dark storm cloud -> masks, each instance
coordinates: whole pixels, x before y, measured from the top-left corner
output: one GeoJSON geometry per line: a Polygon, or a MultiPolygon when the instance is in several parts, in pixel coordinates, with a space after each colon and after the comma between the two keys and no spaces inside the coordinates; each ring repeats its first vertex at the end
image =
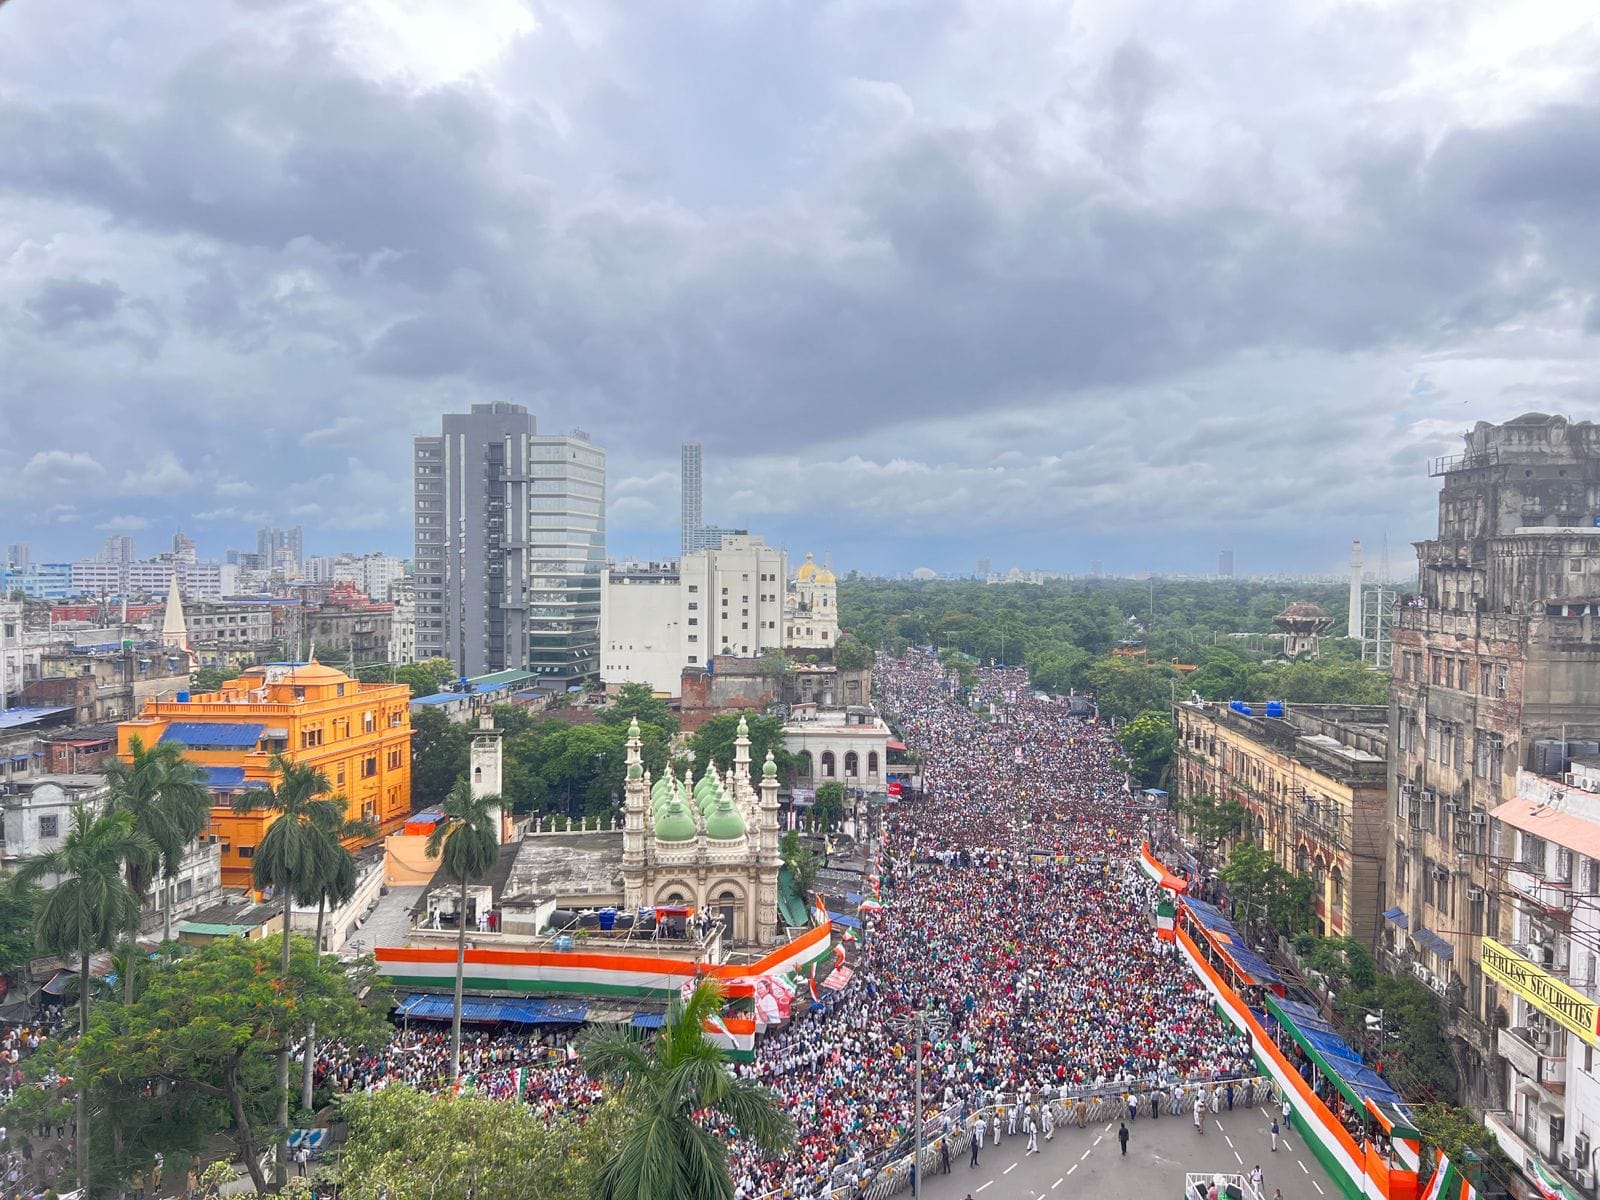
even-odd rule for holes
{"type": "MultiPolygon", "coordinates": [[[[1158,4],[1111,30],[1047,5],[820,5],[741,10],[541,5],[541,28],[507,45],[498,66],[426,83],[350,52],[340,20],[365,6],[298,3],[269,35],[243,0],[226,32],[160,58],[137,86],[0,90],[0,190],[20,215],[0,224],[0,254],[27,268],[1,300],[62,348],[0,333],[0,357],[33,391],[94,411],[133,395],[179,417],[145,453],[171,448],[186,479],[221,487],[335,477],[355,451],[372,467],[354,509],[393,512],[402,539],[404,440],[446,405],[513,397],[534,405],[546,429],[581,422],[612,450],[616,477],[657,478],[665,445],[696,435],[754,492],[755,457],[778,446],[797,457],[796,480],[859,449],[865,473],[907,463],[874,504],[920,513],[962,479],[973,518],[999,530],[1016,510],[984,501],[1023,482],[1055,497],[1043,520],[1130,504],[1140,470],[1160,473],[1166,491],[1199,486],[1185,518],[1260,516],[1234,480],[1278,457],[1330,495],[1346,492],[1352,458],[1333,443],[1391,439],[1393,463],[1367,493],[1388,502],[1402,464],[1464,424],[1459,379],[1394,415],[1417,358],[1558,353],[1510,346],[1506,328],[1553,330],[1595,319],[1600,249],[1589,228],[1600,182],[1600,110],[1591,84],[1497,120],[1375,120],[1371,96],[1402,87],[1415,41],[1464,39],[1465,19],[1426,11],[1299,21],[1284,12],[1240,30],[1161,21],[1158,4]],[[1233,93],[1241,54],[1291,94],[1281,107],[1233,93]],[[245,413],[254,427],[250,464],[230,447],[245,413]],[[1323,96],[1355,74],[1359,92],[1323,96]]],[[[1584,373],[1570,364],[1549,380],[1486,378],[1472,394],[1491,407],[1513,385],[1560,396],[1584,373]]],[[[16,426],[48,450],[51,420],[34,412],[16,426]]],[[[156,62],[127,26],[129,62],[156,62]]]]}

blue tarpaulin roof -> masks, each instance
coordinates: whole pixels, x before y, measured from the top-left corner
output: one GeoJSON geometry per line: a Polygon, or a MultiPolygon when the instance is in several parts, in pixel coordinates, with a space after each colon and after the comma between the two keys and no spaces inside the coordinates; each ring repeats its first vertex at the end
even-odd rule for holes
{"type": "Polygon", "coordinates": [[[1362,1062],[1360,1054],[1335,1032],[1316,1010],[1302,1003],[1285,999],[1273,999],[1269,1002],[1293,1025],[1295,1035],[1316,1051],[1347,1095],[1378,1104],[1403,1105],[1403,1098],[1380,1076],[1362,1062]]]}
{"type": "Polygon", "coordinates": [[[1204,927],[1209,931],[1240,970],[1250,977],[1252,982],[1268,984],[1280,983],[1281,979],[1272,967],[1240,937],[1231,921],[1214,905],[1185,896],[1182,903],[1204,927]]]}
{"type": "Polygon", "coordinates": [[[214,746],[232,748],[253,748],[259,740],[264,729],[263,724],[194,722],[175,722],[168,727],[159,740],[163,742],[177,742],[196,748],[214,746]]]}
{"type": "MultiPolygon", "coordinates": [[[[501,999],[478,997],[465,997],[462,1006],[462,1021],[485,1023],[504,1022],[527,1024],[574,1024],[583,1022],[587,1016],[587,1006],[579,1003],[529,998],[501,999]]],[[[407,1019],[444,1021],[454,1019],[452,997],[425,994],[411,994],[396,1010],[407,1019]]]]}
{"type": "Polygon", "coordinates": [[[244,767],[224,767],[210,766],[201,768],[206,773],[208,787],[215,790],[248,787],[265,787],[269,785],[264,781],[254,780],[247,781],[244,776],[244,767]]]}
{"type": "Polygon", "coordinates": [[[1408,928],[1409,920],[1401,908],[1393,907],[1384,911],[1383,916],[1386,920],[1402,929],[1408,928]]]}
{"type": "Polygon", "coordinates": [[[640,1012],[633,1015],[631,1022],[631,1027],[641,1029],[659,1029],[664,1022],[664,1015],[659,1013],[646,1013],[640,1012]]]}
{"type": "Polygon", "coordinates": [[[1329,1033],[1336,1033],[1334,1026],[1323,1018],[1318,1010],[1304,1003],[1285,998],[1275,1001],[1276,1007],[1302,1031],[1315,1031],[1329,1033]]]}
{"type": "Polygon", "coordinates": [[[863,923],[859,918],[845,914],[837,913],[828,913],[831,924],[845,928],[854,929],[863,929],[863,923]]]}

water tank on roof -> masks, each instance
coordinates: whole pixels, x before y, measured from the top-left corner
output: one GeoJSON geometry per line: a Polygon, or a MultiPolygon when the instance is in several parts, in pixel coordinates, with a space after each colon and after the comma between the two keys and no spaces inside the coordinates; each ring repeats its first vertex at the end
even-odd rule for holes
{"type": "Polygon", "coordinates": [[[1568,760],[1600,756],[1600,741],[1588,740],[1569,740],[1566,744],[1566,753],[1568,760]]]}
{"type": "Polygon", "coordinates": [[[1285,706],[1283,701],[1273,701],[1269,700],[1266,704],[1266,715],[1271,718],[1282,718],[1284,715],[1284,710],[1285,706]]]}
{"type": "Polygon", "coordinates": [[[190,702],[190,693],[187,691],[179,691],[176,695],[176,702],[179,703],[185,704],[190,702]]]}
{"type": "Polygon", "coordinates": [[[1554,739],[1537,739],[1532,746],[1532,769],[1537,773],[1543,775],[1559,775],[1565,770],[1565,744],[1554,739]]]}
{"type": "Polygon", "coordinates": [[[1230,709],[1242,715],[1249,716],[1253,716],[1253,709],[1247,704],[1241,701],[1230,701],[1230,709]]]}

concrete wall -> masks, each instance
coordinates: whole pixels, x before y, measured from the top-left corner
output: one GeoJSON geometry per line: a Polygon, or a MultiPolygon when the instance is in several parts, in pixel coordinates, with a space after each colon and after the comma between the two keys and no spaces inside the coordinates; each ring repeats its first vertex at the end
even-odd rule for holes
{"type": "Polygon", "coordinates": [[[645,683],[657,692],[675,696],[681,695],[680,679],[688,656],[681,584],[676,578],[657,581],[637,581],[626,578],[614,579],[607,577],[602,588],[601,632],[601,678],[609,687],[627,683],[645,683]]]}

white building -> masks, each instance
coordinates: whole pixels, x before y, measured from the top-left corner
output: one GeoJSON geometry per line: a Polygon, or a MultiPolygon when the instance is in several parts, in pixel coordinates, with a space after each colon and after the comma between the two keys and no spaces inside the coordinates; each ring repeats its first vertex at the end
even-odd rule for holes
{"type": "Polygon", "coordinates": [[[629,682],[646,682],[659,692],[678,696],[682,669],[705,665],[716,655],[751,657],[784,644],[786,553],[768,545],[758,535],[725,536],[721,545],[684,555],[675,574],[667,563],[611,570],[602,591],[602,678],[609,686],[629,682]]]}
{"type": "MultiPolygon", "coordinates": [[[[103,562],[92,560],[80,560],[71,565],[72,593],[81,596],[160,596],[168,591],[175,564],[170,560],[138,562],[103,562]]],[[[235,565],[210,562],[176,564],[181,590],[185,596],[202,599],[219,599],[237,591],[238,570],[235,565]]]]}
{"type": "Polygon", "coordinates": [[[796,649],[832,649],[838,642],[839,632],[835,575],[827,566],[818,566],[808,551],[805,561],[797,571],[793,585],[787,590],[784,605],[784,646],[796,649]]]}
{"type": "Polygon", "coordinates": [[[390,628],[388,662],[398,665],[410,663],[417,661],[416,646],[416,607],[414,591],[409,581],[403,575],[391,585],[390,593],[394,607],[390,628]]]}
{"type": "Polygon", "coordinates": [[[808,790],[833,781],[870,792],[884,789],[889,728],[872,708],[819,709],[816,705],[795,704],[784,727],[784,747],[797,756],[796,784],[808,790]]]}
{"type": "Polygon", "coordinates": [[[1600,846],[1600,759],[1576,759],[1562,780],[1518,770],[1516,797],[1491,812],[1500,853],[1506,861],[1504,900],[1510,907],[1509,920],[1495,920],[1497,898],[1470,887],[1464,919],[1472,930],[1505,934],[1507,943],[1485,935],[1480,953],[1483,982],[1507,1017],[1497,1036],[1497,1053],[1508,1064],[1508,1111],[1486,1113],[1486,1121],[1504,1150],[1531,1179],[1560,1176],[1582,1191],[1593,1192],[1600,1144],[1600,1052],[1600,846]]]}

